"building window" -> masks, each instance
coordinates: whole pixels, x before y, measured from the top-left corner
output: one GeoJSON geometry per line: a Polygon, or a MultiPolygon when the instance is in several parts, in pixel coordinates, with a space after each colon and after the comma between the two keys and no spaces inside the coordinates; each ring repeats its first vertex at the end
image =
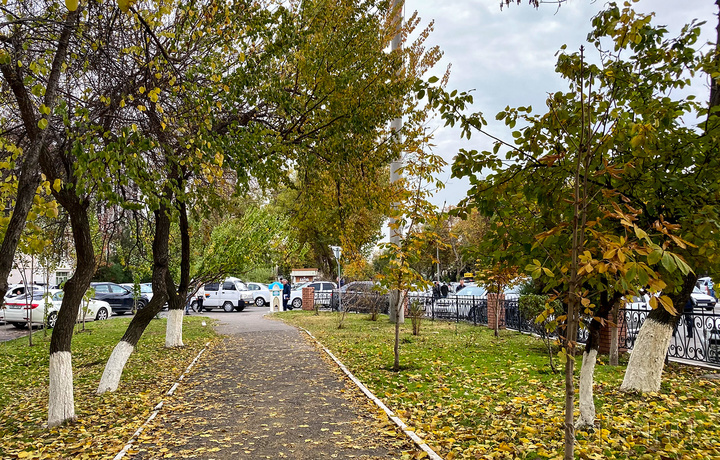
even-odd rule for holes
{"type": "Polygon", "coordinates": [[[58,286],[62,285],[69,279],[70,273],[69,271],[57,271],[55,275],[56,283],[58,286]]]}

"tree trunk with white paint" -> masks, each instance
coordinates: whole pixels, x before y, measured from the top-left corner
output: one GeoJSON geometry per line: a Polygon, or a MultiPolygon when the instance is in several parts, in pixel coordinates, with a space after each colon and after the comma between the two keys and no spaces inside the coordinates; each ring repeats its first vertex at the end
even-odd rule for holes
{"type": "Polygon", "coordinates": [[[593,428],[595,420],[595,409],[593,395],[594,371],[596,364],[598,349],[586,349],[583,355],[582,365],[580,374],[579,387],[579,401],[580,415],[575,424],[575,429],[578,430],[588,427],[593,428]]]}
{"type": "Polygon", "coordinates": [[[58,351],[50,355],[49,362],[49,394],[48,417],[48,427],[54,427],[75,419],[73,385],[72,356],[69,351],[58,351]]]}
{"type": "MultiPolygon", "coordinates": [[[[30,145],[26,146],[21,165],[16,204],[7,231],[0,246],[0,291],[5,292],[6,280],[18,242],[39,181],[38,160],[42,171],[52,184],[58,178],[64,186],[59,190],[52,189],[52,194],[69,215],[75,244],[78,268],[72,278],[66,283],[64,296],[50,344],[49,375],[48,427],[57,426],[75,417],[74,407],[71,345],[74,325],[82,297],[95,270],[94,252],[86,212],[87,203],[77,196],[75,188],[71,190],[74,180],[65,167],[73,163],[63,161],[60,145],[48,148],[51,128],[39,129],[36,114],[37,101],[32,100],[25,85],[19,63],[11,60],[10,64],[1,64],[0,68],[9,90],[16,99],[25,132],[21,135],[29,139],[30,145]]],[[[58,41],[42,102],[51,112],[56,105],[58,98],[58,89],[68,53],[71,38],[77,29],[83,7],[67,14],[58,37],[58,41]]],[[[50,117],[42,117],[43,121],[50,122],[50,117]]],[[[60,139],[53,139],[53,143],[59,144],[60,139]]],[[[10,38],[13,43],[20,36],[10,38]]],[[[18,33],[23,34],[19,24],[18,33]]]]}
{"type": "Polygon", "coordinates": [[[183,309],[169,309],[166,328],[166,335],[165,346],[168,348],[184,346],[182,338],[184,311],[183,309]]]}
{"type": "Polygon", "coordinates": [[[190,248],[189,225],[187,217],[187,209],[184,202],[178,203],[181,246],[180,275],[180,281],[177,290],[171,277],[166,280],[166,287],[168,299],[168,320],[166,330],[166,339],[165,346],[169,348],[184,346],[182,338],[184,311],[185,305],[189,300],[187,297],[190,284],[190,248]]]}
{"type": "MultiPolygon", "coordinates": [[[[77,266],[75,273],[64,285],[64,295],[50,342],[50,362],[56,365],[50,367],[48,414],[48,426],[56,426],[74,418],[73,398],[67,394],[73,391],[72,369],[70,353],[75,324],[84,295],[88,288],[96,267],[96,261],[88,211],[90,203],[89,198],[78,196],[74,186],[64,186],[57,191],[53,189],[53,196],[69,215],[72,230],[77,266]]],[[[45,150],[41,157],[41,166],[45,174],[50,180],[59,179],[65,184],[73,185],[77,178],[67,176],[63,165],[67,162],[67,152],[45,150]]]]}
{"type": "Polygon", "coordinates": [[[670,344],[674,327],[671,323],[661,322],[649,317],[642,325],[632,351],[624,379],[620,389],[624,391],[655,392],[660,390],[662,373],[668,348],[670,344]]]}
{"type": "Polygon", "coordinates": [[[697,275],[690,273],[685,277],[681,292],[670,296],[678,315],[674,317],[661,306],[651,311],[648,317],[642,325],[634,344],[621,388],[622,391],[655,392],[660,390],[662,373],[664,368],[666,354],[672,338],[672,333],[678,322],[684,306],[689,300],[697,279],[697,275]]]}
{"type": "Polygon", "coordinates": [[[125,366],[130,356],[134,350],[145,329],[156,315],[161,311],[167,295],[160,294],[154,294],[149,304],[139,311],[133,318],[120,342],[115,347],[107,363],[97,390],[97,394],[101,394],[117,390],[125,366]]]}
{"type": "Polygon", "coordinates": [[[75,274],[66,282],[61,306],[51,338],[50,349],[48,425],[52,427],[74,419],[73,380],[71,361],[71,344],[76,320],[82,300],[94,273],[96,264],[89,220],[87,214],[87,202],[80,199],[74,192],[63,189],[56,197],[60,203],[67,211],[70,217],[77,258],[77,268],[75,274]]]}
{"type": "Polygon", "coordinates": [[[589,334],[583,356],[579,384],[579,403],[580,413],[579,417],[575,423],[575,430],[594,427],[596,413],[594,403],[593,395],[594,375],[600,343],[601,332],[603,328],[608,327],[608,318],[614,306],[620,302],[621,294],[615,293],[611,298],[606,290],[600,293],[600,299],[598,303],[598,307],[593,315],[593,319],[590,323],[588,329],[589,334]]]}
{"type": "Polygon", "coordinates": [[[115,347],[106,365],[97,390],[97,394],[102,394],[106,392],[113,392],[117,389],[125,366],[135,347],[127,341],[120,341],[115,347]]]}
{"type": "Polygon", "coordinates": [[[97,394],[115,391],[118,387],[125,366],[146,328],[161,310],[168,297],[167,283],[171,276],[169,272],[169,264],[168,247],[170,227],[170,220],[165,202],[161,202],[160,209],[155,211],[155,233],[153,241],[153,269],[152,282],[154,295],[148,304],[134,316],[121,340],[116,346],[107,363],[97,390],[97,394]]]}

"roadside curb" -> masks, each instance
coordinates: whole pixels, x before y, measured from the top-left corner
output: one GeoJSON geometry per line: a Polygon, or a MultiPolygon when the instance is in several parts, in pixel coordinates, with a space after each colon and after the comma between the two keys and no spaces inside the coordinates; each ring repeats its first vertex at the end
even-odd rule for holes
{"type": "Polygon", "coordinates": [[[325,352],[340,368],[355,385],[371,400],[381,409],[387,414],[388,418],[394,422],[403,432],[407,436],[422,450],[427,453],[429,458],[433,460],[444,460],[418,436],[412,428],[407,425],[398,417],[357,378],[353,375],[341,361],[315,337],[306,329],[299,327],[302,330],[318,344],[325,352]]]}
{"type": "MultiPolygon", "coordinates": [[[[157,416],[164,404],[164,398],[154,407],[153,411],[147,419],[134,433],[123,448],[112,460],[121,460],[128,452],[132,447],[134,442],[137,438],[144,430],[147,425],[157,416]]],[[[197,355],[168,391],[166,392],[165,397],[172,396],[186,375],[196,363],[207,348],[211,342],[207,342],[203,348],[197,355]]]]}

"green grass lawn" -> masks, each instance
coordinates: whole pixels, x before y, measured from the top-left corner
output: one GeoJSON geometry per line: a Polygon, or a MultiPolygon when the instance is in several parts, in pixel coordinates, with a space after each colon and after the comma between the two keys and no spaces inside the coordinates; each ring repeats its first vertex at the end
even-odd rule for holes
{"type": "Polygon", "coordinates": [[[203,318],[185,318],[183,333],[185,348],[168,350],[164,346],[166,320],[160,319],[151,322],[127,364],[118,391],[98,396],[95,392],[108,358],[125,331],[131,318],[115,318],[111,320],[87,323],[85,331],[74,334],[72,343],[76,421],[53,429],[46,428],[48,395],[48,368],[50,335],[44,338],[42,330],[33,334],[34,346],[29,347],[27,337],[0,344],[0,458],[113,458],[152,411],[155,406],[206,343],[216,337],[211,327],[201,325],[203,318]]]}
{"type": "MultiPolygon", "coordinates": [[[[364,315],[348,315],[344,329],[338,329],[338,315],[327,313],[316,316],[311,312],[287,312],[279,316],[288,322],[306,328],[336,355],[362,381],[444,458],[562,458],[564,403],[564,375],[550,373],[543,343],[534,337],[508,331],[495,338],[491,329],[462,324],[423,321],[420,336],[412,336],[409,319],[403,327],[401,338],[401,372],[392,372],[394,327],[385,316],[373,323],[364,315]]],[[[576,457],[586,459],[644,458],[651,459],[720,459],[720,381],[701,378],[707,370],[673,364],[666,366],[661,393],[640,395],[619,392],[626,366],[609,367],[606,357],[600,357],[595,376],[596,430],[577,432],[576,457]]]]}

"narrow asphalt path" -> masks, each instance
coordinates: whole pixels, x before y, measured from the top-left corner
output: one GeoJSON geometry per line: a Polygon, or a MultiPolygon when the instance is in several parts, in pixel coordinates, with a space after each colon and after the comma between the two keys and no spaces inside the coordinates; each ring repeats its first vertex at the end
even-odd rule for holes
{"type": "Polygon", "coordinates": [[[254,307],[242,313],[208,313],[221,321],[217,330],[226,336],[218,345],[208,349],[171,397],[167,397],[162,410],[136,442],[131,455],[132,459],[171,458],[236,459],[384,459],[411,458],[416,452],[415,446],[387,420],[337,368],[305,334],[280,321],[262,317],[266,310],[254,307]]]}

